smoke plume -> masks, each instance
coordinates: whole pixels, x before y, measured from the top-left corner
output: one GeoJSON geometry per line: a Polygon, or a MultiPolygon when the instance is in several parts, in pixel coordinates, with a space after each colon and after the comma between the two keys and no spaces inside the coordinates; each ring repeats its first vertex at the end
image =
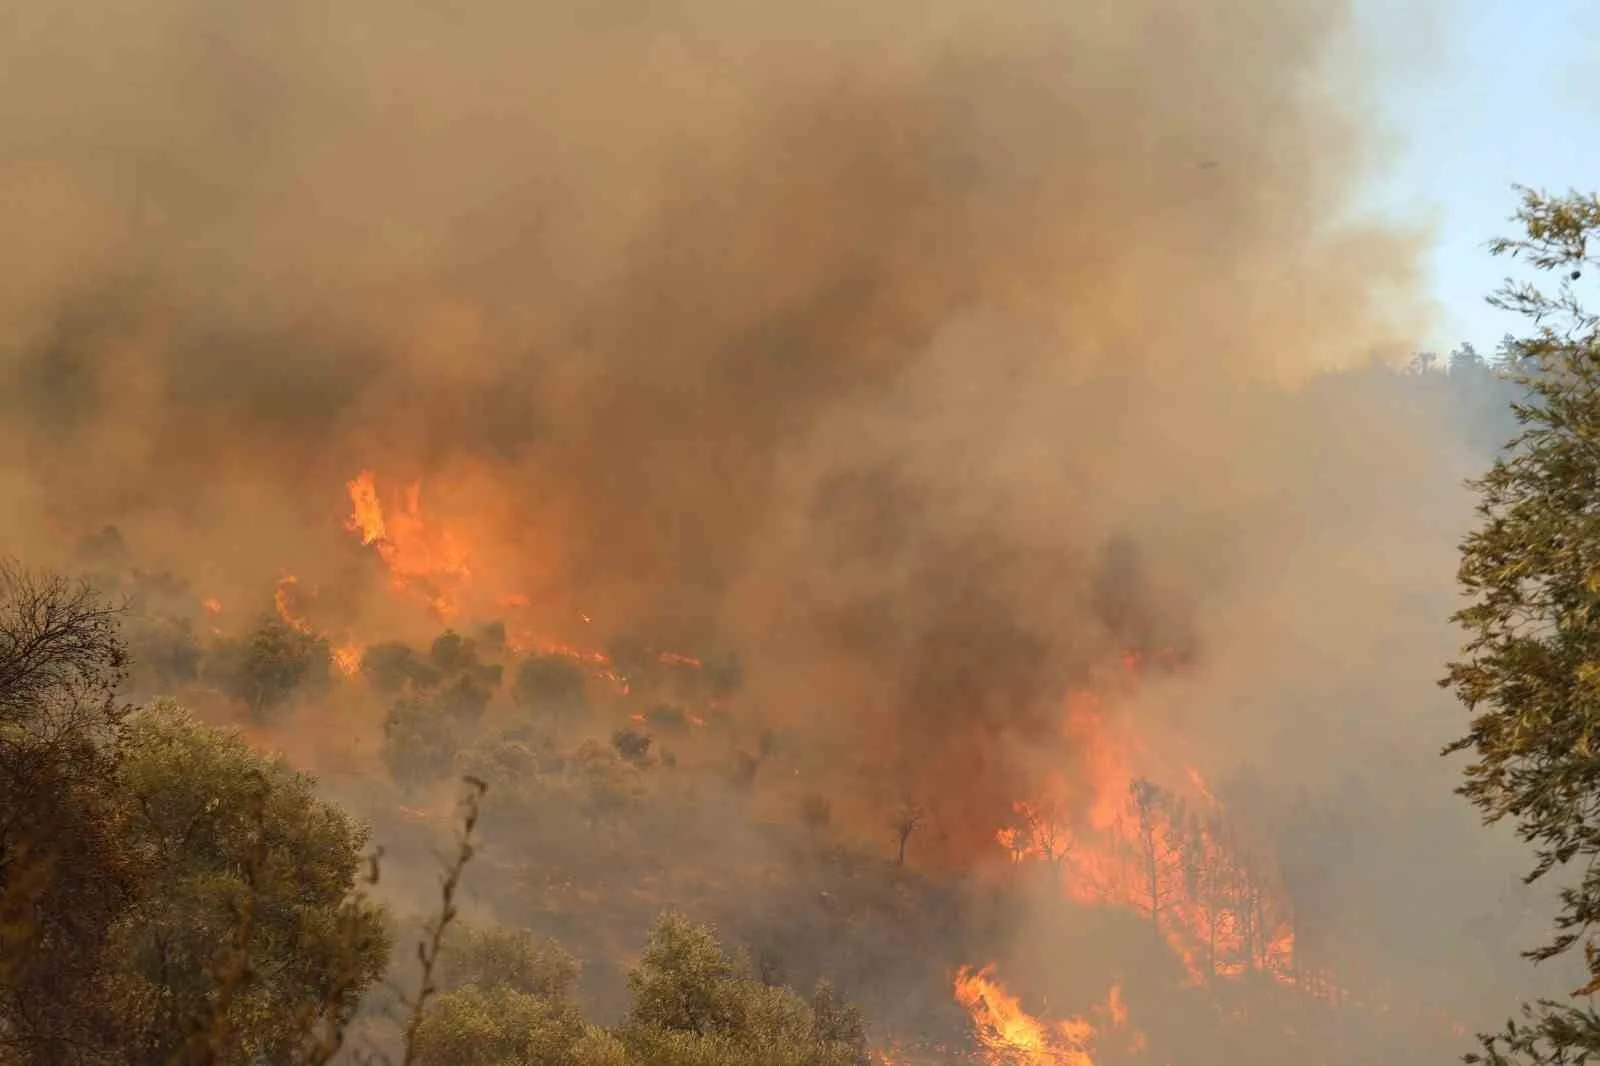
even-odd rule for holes
{"type": "Polygon", "coordinates": [[[162,0],[135,10],[95,0],[64,0],[17,11],[0,47],[9,90],[0,104],[0,208],[10,267],[0,300],[0,494],[8,549],[36,557],[110,522],[148,556],[230,603],[295,570],[349,625],[400,630],[372,559],[343,528],[346,481],[365,468],[392,486],[420,480],[426,508],[453,521],[471,550],[472,594],[521,593],[551,626],[585,615],[604,639],[739,652],[755,703],[853,766],[860,795],[913,797],[932,811],[927,858],[963,864],[993,845],[994,827],[1047,768],[1070,773],[1074,751],[1060,730],[1061,697],[1128,652],[1181,665],[1139,705],[1150,726],[1218,763],[1265,764],[1284,782],[1331,780],[1398,736],[1429,757],[1440,729],[1406,717],[1450,644],[1439,628],[1463,506],[1457,483],[1476,463],[1427,417],[1317,383],[1323,374],[1403,350],[1424,324],[1414,234],[1353,220],[1349,202],[1379,161],[1364,88],[1344,62],[1349,4],[1127,0],[758,5],[728,1],[563,4],[162,0]]]}

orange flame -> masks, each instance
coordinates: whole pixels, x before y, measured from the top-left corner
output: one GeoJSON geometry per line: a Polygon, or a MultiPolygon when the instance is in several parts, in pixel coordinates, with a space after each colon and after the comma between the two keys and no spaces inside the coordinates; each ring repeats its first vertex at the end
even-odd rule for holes
{"type": "Polygon", "coordinates": [[[1294,983],[1294,942],[1290,907],[1271,856],[1251,847],[1229,821],[1197,770],[1187,768],[1181,788],[1163,788],[1136,772],[1136,763],[1151,761],[1134,738],[1114,729],[1096,696],[1080,694],[1069,699],[1065,729],[1084,761],[1073,782],[1058,774],[1046,781],[1044,797],[1014,803],[1015,823],[997,829],[995,837],[1014,863],[1043,862],[1056,868],[1064,895],[1082,905],[1129,909],[1149,921],[1180,960],[1194,984],[1250,972],[1266,972],[1286,983],[1294,983]]]}
{"type": "Polygon", "coordinates": [[[421,597],[438,617],[449,618],[455,615],[459,605],[451,590],[464,584],[471,577],[465,549],[453,532],[427,523],[421,513],[421,483],[414,483],[406,487],[398,506],[385,509],[379,495],[374,474],[364,470],[346,485],[353,512],[345,521],[345,529],[360,536],[362,545],[373,546],[389,570],[391,586],[421,597]]]}
{"type": "Polygon", "coordinates": [[[335,668],[345,677],[354,677],[359,671],[364,649],[360,645],[351,643],[334,649],[332,653],[332,662],[335,668]]]}
{"type": "Polygon", "coordinates": [[[1119,1034],[1128,1051],[1139,1052],[1147,1048],[1145,1034],[1128,1026],[1128,1012],[1119,983],[1111,986],[1104,1002],[1092,1007],[1088,1013],[1102,1019],[1098,1026],[1082,1015],[1050,1023],[1023,1010],[1019,997],[1008,991],[996,977],[993,963],[979,970],[964,967],[955,975],[955,999],[968,1011],[983,1060],[993,1066],[1094,1066],[1096,1057],[1092,1049],[1114,1032],[1119,1034]]]}
{"type": "Polygon", "coordinates": [[[657,656],[657,660],[661,665],[682,666],[697,669],[703,668],[701,660],[693,656],[671,652],[660,652],[657,656]]]}
{"type": "Polygon", "coordinates": [[[279,618],[291,628],[299,632],[309,634],[314,632],[313,628],[301,612],[299,602],[299,579],[295,575],[287,574],[278,581],[274,593],[274,605],[279,618]]]}
{"type": "Polygon", "coordinates": [[[1089,1049],[1096,1034],[1096,1028],[1081,1016],[1049,1024],[1022,1009],[1019,998],[1007,991],[995,977],[993,964],[976,971],[964,967],[956,974],[954,991],[956,1000],[968,1011],[986,1061],[997,1066],[1095,1066],[1089,1049]]]}

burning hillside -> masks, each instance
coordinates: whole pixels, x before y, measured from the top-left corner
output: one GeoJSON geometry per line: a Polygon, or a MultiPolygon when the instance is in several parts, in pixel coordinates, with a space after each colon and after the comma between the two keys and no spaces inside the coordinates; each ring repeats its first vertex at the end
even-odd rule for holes
{"type": "MultiPolygon", "coordinates": [[[[1171,976],[1139,990],[1163,1001],[1186,995],[1221,1003],[1218,985],[1274,983],[1312,1009],[1336,1009],[1340,975],[1296,956],[1297,908],[1255,810],[1236,815],[1212,790],[1180,737],[1164,737],[1141,724],[1141,704],[1151,687],[1182,685],[1197,666],[1190,652],[1156,645],[1040,672],[1074,685],[1051,697],[1029,687],[1010,691],[1019,700],[1039,699],[1008,718],[1028,731],[961,753],[955,743],[885,765],[873,740],[898,717],[874,718],[863,708],[853,749],[837,751],[832,727],[801,735],[798,762],[771,756],[766,747],[776,718],[760,705],[770,691],[693,652],[600,637],[582,612],[560,632],[541,628],[541,603],[477,559],[474,541],[425,507],[420,483],[387,493],[378,474],[363,472],[349,481],[344,531],[369,554],[368,580],[390,598],[393,629],[321,628],[319,589],[289,574],[273,585],[272,610],[285,631],[318,646],[350,695],[308,697],[330,708],[352,699],[394,699],[380,740],[383,763],[403,791],[392,808],[405,823],[437,823],[414,790],[461,768],[522,788],[506,739],[528,736],[526,722],[559,737],[571,719],[525,717],[522,708],[591,704],[605,716],[582,729],[617,725],[611,741],[624,762],[639,767],[656,758],[704,758],[709,746],[732,744],[742,774],[766,782],[744,802],[752,813],[791,801],[784,766],[827,797],[824,808],[803,807],[803,821],[869,853],[887,848],[895,867],[907,862],[937,875],[1002,886],[1021,878],[1054,894],[1056,908],[1121,916],[1165,946],[1171,976]],[[392,637],[409,629],[408,613],[449,628],[420,656],[392,637]],[[1005,761],[956,775],[936,753],[1005,761]],[[967,834],[988,816],[981,847],[967,834]],[[464,714],[463,724],[440,733],[438,722],[464,714]],[[704,741],[682,732],[715,723],[704,741]],[[1026,738],[1025,751],[1005,745],[1026,738]]],[[[1127,1030],[1123,987],[1080,1016],[1031,1014],[1002,983],[994,961],[984,955],[956,961],[953,1001],[965,1012],[975,1053],[992,1064],[1145,1062],[1150,1040],[1142,1030],[1127,1030]],[[1111,1060],[1096,1049],[1114,1035],[1111,1060]]],[[[1141,950],[1107,970],[1095,963],[1084,970],[1112,981],[1149,966],[1141,950]]],[[[221,622],[218,600],[196,596],[195,613],[221,622]]],[[[527,748],[515,745],[536,763],[565,760],[551,749],[527,748]]],[[[997,694],[968,687],[993,708],[1001,713],[997,694]]],[[[925,710],[936,714],[949,698],[937,693],[925,710]]],[[[275,747],[272,729],[250,731],[275,747]]],[[[601,797],[579,793],[579,811],[601,797]]],[[[976,660],[956,658],[956,669],[973,669],[976,660]]],[[[640,787],[616,779],[604,789],[640,787]]],[[[947,674],[972,687],[980,678],[947,674]]]]}
{"type": "MultiPolygon", "coordinates": [[[[423,842],[439,784],[463,769],[499,781],[496,915],[573,939],[610,969],[665,901],[729,918],[774,967],[841,976],[894,1033],[959,1043],[1006,999],[952,997],[957,973],[1003,983],[1035,1015],[1117,1029],[1092,1009],[1115,983],[1157,1063],[1196,1042],[1236,1064],[1264,1013],[1290,1014],[1328,1062],[1363,1056],[1317,1028],[1358,972],[1470,1002],[1459,959],[1481,896],[1450,863],[1414,860],[1462,822],[1421,807],[1438,730],[1428,701],[1468,458],[1437,407],[1415,407],[1369,366],[1417,332],[1415,235],[1350,212],[1373,158],[1343,2],[947,1],[929,5],[479,4],[466,14],[434,5],[351,0],[336,10],[164,0],[133,15],[102,0],[60,0],[0,42],[13,103],[0,106],[0,215],[18,253],[0,302],[1,550],[61,566],[84,530],[115,526],[88,563],[134,597],[137,694],[177,692],[314,767],[385,827],[423,842]]],[[[1117,1040],[1082,1047],[1046,1020],[1039,1039],[1102,1058],[1117,1040]]]]}

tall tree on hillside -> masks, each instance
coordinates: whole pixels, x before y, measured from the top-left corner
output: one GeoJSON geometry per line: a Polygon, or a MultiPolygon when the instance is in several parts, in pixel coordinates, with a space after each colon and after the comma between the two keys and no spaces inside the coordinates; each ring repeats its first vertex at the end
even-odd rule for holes
{"type": "MultiPolygon", "coordinates": [[[[1514,409],[1522,431],[1476,487],[1480,525],[1463,543],[1459,582],[1472,602],[1455,616],[1468,640],[1444,681],[1474,714],[1469,733],[1446,750],[1473,754],[1460,790],[1491,823],[1510,818],[1537,855],[1529,880],[1577,864],[1574,883],[1562,893],[1551,942],[1527,954],[1535,960],[1550,959],[1583,942],[1591,981],[1578,995],[1600,992],[1600,958],[1593,927],[1600,914],[1600,316],[1584,309],[1574,288],[1596,264],[1589,241],[1600,247],[1600,198],[1573,194],[1554,198],[1525,190],[1517,218],[1526,235],[1495,242],[1493,252],[1521,257],[1539,270],[1560,273],[1555,292],[1509,282],[1491,302],[1527,316],[1532,331],[1507,345],[1513,373],[1528,397],[1514,409]]],[[[1468,1061],[1566,1064],[1600,1054],[1600,1014],[1587,1007],[1541,1000],[1499,1034],[1479,1038],[1484,1050],[1468,1061]]]]}

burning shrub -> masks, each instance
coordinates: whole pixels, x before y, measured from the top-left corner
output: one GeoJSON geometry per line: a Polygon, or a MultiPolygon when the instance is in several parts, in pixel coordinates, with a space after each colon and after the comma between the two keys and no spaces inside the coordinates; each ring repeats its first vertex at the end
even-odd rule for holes
{"type": "Polygon", "coordinates": [[[298,691],[314,692],[325,688],[330,680],[331,650],[326,640],[298,629],[275,617],[266,617],[254,632],[242,640],[224,641],[206,664],[205,674],[228,695],[245,703],[256,720],[262,720],[272,711],[286,703],[298,691]]]}

